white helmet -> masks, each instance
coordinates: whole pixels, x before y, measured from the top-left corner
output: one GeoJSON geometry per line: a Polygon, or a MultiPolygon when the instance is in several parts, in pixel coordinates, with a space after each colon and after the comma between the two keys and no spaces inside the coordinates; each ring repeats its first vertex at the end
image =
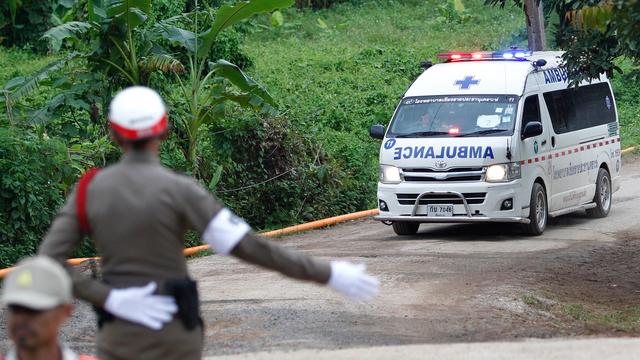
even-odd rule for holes
{"type": "Polygon", "coordinates": [[[168,122],[166,108],[162,99],[157,92],[149,88],[141,86],[134,86],[125,89],[118,93],[111,102],[108,116],[110,126],[119,137],[125,140],[138,140],[152,137],[160,135],[165,132],[168,126],[168,122]]]}

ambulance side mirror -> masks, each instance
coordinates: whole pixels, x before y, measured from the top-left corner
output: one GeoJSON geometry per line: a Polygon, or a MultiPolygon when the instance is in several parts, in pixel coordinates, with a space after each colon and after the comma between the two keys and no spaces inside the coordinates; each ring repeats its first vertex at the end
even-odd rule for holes
{"type": "Polygon", "coordinates": [[[381,139],[381,141],[384,137],[385,129],[383,125],[377,124],[376,125],[372,125],[369,131],[370,136],[375,139],[381,139]]]}
{"type": "Polygon", "coordinates": [[[543,130],[543,128],[541,122],[537,121],[531,121],[526,124],[521,134],[521,139],[523,140],[527,138],[534,137],[542,134],[543,130]]]}

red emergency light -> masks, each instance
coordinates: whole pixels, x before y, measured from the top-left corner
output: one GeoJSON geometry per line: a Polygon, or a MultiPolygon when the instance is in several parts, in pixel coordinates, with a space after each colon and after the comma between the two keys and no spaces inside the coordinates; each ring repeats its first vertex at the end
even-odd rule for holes
{"type": "Polygon", "coordinates": [[[515,49],[508,49],[510,50],[498,51],[485,51],[463,52],[455,52],[441,53],[436,56],[441,59],[442,59],[446,62],[450,62],[474,60],[501,60],[524,61],[533,54],[531,51],[515,49]]]}
{"type": "Polygon", "coordinates": [[[453,128],[449,128],[448,133],[450,134],[454,134],[452,135],[458,134],[460,133],[460,129],[457,127],[451,127],[453,128]]]}

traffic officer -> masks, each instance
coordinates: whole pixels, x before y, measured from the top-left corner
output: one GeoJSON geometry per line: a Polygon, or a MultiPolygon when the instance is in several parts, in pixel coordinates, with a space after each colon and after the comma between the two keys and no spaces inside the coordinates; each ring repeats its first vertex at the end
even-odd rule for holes
{"type": "Polygon", "coordinates": [[[3,305],[8,306],[7,329],[9,337],[14,345],[4,357],[0,356],[0,360],[96,360],[93,356],[79,355],[59,341],[59,330],[62,325],[70,316],[73,310],[72,299],[72,282],[64,268],[57,262],[47,257],[39,256],[22,260],[4,281],[1,300],[3,305]]]}
{"type": "Polygon", "coordinates": [[[161,97],[149,88],[137,86],[122,90],[110,103],[109,122],[113,137],[124,153],[120,161],[98,172],[92,178],[83,177],[71,193],[42,242],[38,252],[62,261],[69,257],[86,232],[90,234],[102,259],[102,280],[74,275],[74,291],[77,297],[89,301],[99,309],[98,356],[102,359],[200,359],[203,346],[203,328],[199,315],[196,284],[188,278],[186,261],[182,254],[184,233],[190,229],[195,230],[216,254],[232,255],[245,261],[278,271],[290,277],[325,284],[355,300],[367,300],[378,294],[379,280],[365,272],[364,266],[342,261],[325,262],[302,255],[278,246],[256,235],[247,223],[222,205],[192,179],[175,173],[160,165],[158,155],[160,145],[168,130],[167,112],[161,97]]]}

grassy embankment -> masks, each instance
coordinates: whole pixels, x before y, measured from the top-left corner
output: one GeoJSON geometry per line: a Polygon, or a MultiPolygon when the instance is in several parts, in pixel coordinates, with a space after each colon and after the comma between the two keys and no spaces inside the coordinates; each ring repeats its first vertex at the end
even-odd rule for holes
{"type": "Polygon", "coordinates": [[[401,95],[421,71],[419,65],[422,60],[436,61],[436,53],[453,50],[498,49],[518,41],[522,33],[523,19],[518,9],[502,10],[485,6],[479,1],[466,1],[468,19],[461,18],[458,14],[437,6],[438,1],[377,1],[359,5],[341,4],[330,9],[316,12],[285,11],[285,25],[279,29],[250,34],[243,47],[254,62],[253,75],[269,89],[298,130],[313,134],[319,143],[347,169],[351,177],[341,180],[345,185],[345,191],[359,191],[368,195],[370,207],[374,207],[379,142],[368,138],[368,128],[375,123],[387,124],[401,95]]]}
{"type": "MultiPolygon", "coordinates": [[[[468,13],[474,16],[464,23],[444,20],[436,5],[441,2],[427,2],[383,3],[369,3],[361,6],[343,5],[315,13],[307,12],[288,12],[285,17],[285,26],[277,30],[251,35],[245,43],[245,49],[255,63],[254,73],[272,92],[298,126],[307,131],[317,132],[318,139],[348,163],[354,159],[358,159],[357,167],[365,162],[367,171],[374,173],[379,143],[368,138],[366,129],[374,123],[387,123],[400,96],[420,70],[417,66],[421,60],[436,60],[435,55],[440,51],[486,49],[500,49],[512,44],[523,44],[524,26],[521,10],[513,8],[501,9],[484,6],[482,1],[465,1],[468,13]],[[319,21],[324,22],[328,27],[322,28],[319,21]]],[[[640,84],[633,82],[627,75],[617,75],[613,82],[619,109],[624,147],[640,143],[640,84]]],[[[622,62],[623,69],[628,69],[628,63],[622,62]]]]}

